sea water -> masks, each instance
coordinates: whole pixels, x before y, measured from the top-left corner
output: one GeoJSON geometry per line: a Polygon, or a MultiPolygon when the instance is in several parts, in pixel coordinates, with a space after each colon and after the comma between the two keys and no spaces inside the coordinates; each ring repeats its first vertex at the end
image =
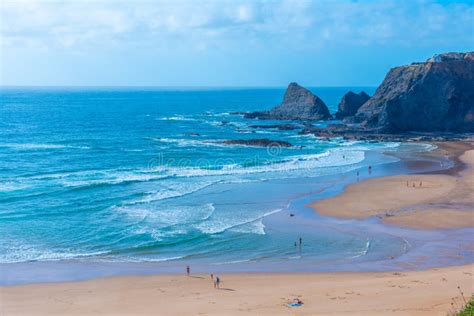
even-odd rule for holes
{"type": "MultiPolygon", "coordinates": [[[[185,89],[121,88],[2,88],[0,98],[0,263],[12,263],[75,260],[91,262],[155,262],[192,263],[216,266],[242,262],[276,262],[309,258],[319,264],[351,260],[362,257],[375,259],[405,253],[407,246],[403,239],[384,234],[342,229],[343,225],[329,224],[312,213],[299,213],[294,224],[289,225],[289,214],[304,210],[304,204],[296,208],[294,200],[305,196],[340,190],[342,184],[353,181],[355,170],[366,170],[368,165],[387,165],[399,160],[383,154],[387,151],[412,151],[428,150],[431,146],[349,141],[341,139],[323,140],[310,135],[298,135],[301,129],[287,130],[252,128],[251,125],[291,123],[285,122],[250,120],[232,112],[270,109],[281,101],[285,89],[185,89]],[[223,144],[224,140],[248,139],[263,138],[289,142],[294,146],[287,148],[274,144],[266,148],[223,144]],[[294,243],[304,234],[304,252],[294,243]],[[317,230],[304,225],[312,220],[317,230]]],[[[357,92],[362,88],[314,88],[333,114],[342,95],[349,90],[357,92]]],[[[328,122],[312,122],[317,126],[325,126],[328,122]]],[[[375,88],[364,88],[371,95],[375,88]]]]}

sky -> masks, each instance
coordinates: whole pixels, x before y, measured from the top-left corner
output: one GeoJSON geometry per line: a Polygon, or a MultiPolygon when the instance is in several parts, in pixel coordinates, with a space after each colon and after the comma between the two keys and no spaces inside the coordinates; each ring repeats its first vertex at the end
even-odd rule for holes
{"type": "Polygon", "coordinates": [[[306,1],[284,0],[156,1],[146,0],[130,1],[96,0],[44,1],[0,0],[0,85],[69,86],[150,86],[175,87],[263,87],[284,86],[293,81],[308,86],[377,86],[391,67],[426,60],[434,54],[451,51],[474,51],[474,1],[396,0],[377,1],[323,0],[306,1]]]}

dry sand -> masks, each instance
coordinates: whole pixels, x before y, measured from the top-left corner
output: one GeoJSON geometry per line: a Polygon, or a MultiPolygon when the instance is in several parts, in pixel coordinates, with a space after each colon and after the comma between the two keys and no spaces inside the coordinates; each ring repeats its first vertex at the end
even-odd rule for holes
{"type": "Polygon", "coordinates": [[[245,315],[439,315],[445,316],[451,307],[452,298],[456,297],[456,304],[461,305],[462,301],[458,286],[469,296],[474,290],[472,279],[474,271],[474,264],[469,266],[435,269],[418,272],[341,273],[263,274],[228,274],[220,275],[223,281],[222,289],[215,290],[208,275],[197,275],[189,277],[178,275],[170,275],[123,277],[91,280],[83,282],[0,287],[1,306],[0,311],[1,315],[92,315],[97,314],[120,315],[245,315]],[[305,304],[301,307],[287,307],[285,303],[298,296],[305,304]]]}
{"type": "Polygon", "coordinates": [[[447,150],[451,153],[459,154],[457,158],[465,166],[459,172],[442,174],[402,175],[372,179],[349,185],[341,195],[334,197],[314,202],[310,206],[323,215],[345,218],[354,218],[361,219],[376,216],[382,218],[383,222],[408,227],[422,229],[433,229],[474,227],[474,151],[472,144],[466,143],[450,143],[441,145],[439,152],[447,150]]]}

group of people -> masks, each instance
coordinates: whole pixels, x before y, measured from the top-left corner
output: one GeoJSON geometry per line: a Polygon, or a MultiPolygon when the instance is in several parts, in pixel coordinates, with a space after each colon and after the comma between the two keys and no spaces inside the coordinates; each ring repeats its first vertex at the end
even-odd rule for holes
{"type": "MultiPolygon", "coordinates": [[[[216,288],[216,289],[220,288],[220,285],[221,281],[218,275],[214,279],[214,274],[210,273],[212,274],[210,275],[212,282],[213,280],[214,288],[216,288]]],[[[190,276],[190,266],[188,265],[187,264],[186,271],[187,276],[190,276]]]]}
{"type": "Polygon", "coordinates": [[[211,275],[210,275],[212,282],[213,280],[214,288],[219,289],[220,287],[220,282],[221,282],[219,277],[217,275],[214,280],[214,276],[211,272],[211,275]]]}
{"type": "MultiPolygon", "coordinates": [[[[412,187],[416,187],[416,185],[414,181],[412,184],[412,187]]],[[[422,187],[422,181],[419,182],[419,187],[422,187]]],[[[409,187],[409,181],[407,181],[406,184],[407,187],[409,187]]]]}
{"type": "MultiPolygon", "coordinates": [[[[299,237],[299,245],[301,248],[302,244],[302,239],[303,238],[299,237]]],[[[294,245],[296,247],[297,247],[297,243],[295,240],[294,245]]]]}

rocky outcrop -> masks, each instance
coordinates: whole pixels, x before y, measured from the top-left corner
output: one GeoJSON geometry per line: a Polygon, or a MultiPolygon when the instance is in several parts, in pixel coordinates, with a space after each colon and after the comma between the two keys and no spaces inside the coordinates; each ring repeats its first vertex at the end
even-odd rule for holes
{"type": "Polygon", "coordinates": [[[244,145],[248,146],[269,147],[292,147],[292,144],[288,142],[268,139],[251,139],[247,140],[227,140],[223,141],[224,144],[233,145],[244,145]]]}
{"type": "Polygon", "coordinates": [[[358,94],[350,91],[344,95],[340,102],[338,106],[338,110],[334,116],[338,119],[342,119],[346,117],[355,115],[360,107],[367,101],[370,99],[370,96],[363,91],[358,94]]]}
{"type": "Polygon", "coordinates": [[[463,140],[472,142],[474,139],[474,134],[470,133],[435,132],[395,132],[383,131],[375,129],[364,128],[359,126],[348,126],[344,124],[331,124],[325,128],[311,127],[306,128],[298,133],[302,135],[311,134],[320,139],[327,140],[335,138],[342,138],[347,140],[368,141],[374,141],[378,142],[387,141],[396,142],[419,141],[452,141],[463,140]]]}
{"type": "Polygon", "coordinates": [[[249,128],[260,129],[270,129],[287,130],[293,130],[297,129],[297,126],[290,124],[275,124],[271,125],[249,125],[249,128]]]}
{"type": "Polygon", "coordinates": [[[283,120],[325,120],[331,118],[329,111],[325,103],[318,97],[305,88],[300,86],[296,83],[290,83],[285,93],[284,98],[282,103],[269,111],[245,113],[243,117],[250,118],[283,120]]]}
{"type": "Polygon", "coordinates": [[[391,69],[375,93],[358,111],[355,117],[356,121],[361,122],[363,127],[376,129],[389,132],[406,132],[410,131],[429,132],[465,132],[474,131],[474,52],[468,53],[450,53],[436,55],[423,63],[416,63],[391,69]]]}

